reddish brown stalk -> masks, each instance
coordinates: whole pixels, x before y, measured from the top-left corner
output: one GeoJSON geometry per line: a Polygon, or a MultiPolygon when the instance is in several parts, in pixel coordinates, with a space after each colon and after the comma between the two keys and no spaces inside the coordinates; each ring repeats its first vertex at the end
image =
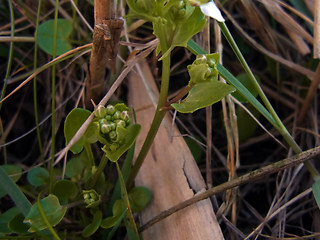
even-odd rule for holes
{"type": "Polygon", "coordinates": [[[107,63],[112,72],[116,73],[115,62],[119,45],[120,36],[123,26],[123,19],[119,18],[116,18],[114,0],[95,0],[95,10],[94,8],[95,24],[93,38],[93,47],[90,59],[90,62],[86,79],[86,105],[90,106],[91,99],[95,102],[99,102],[100,96],[106,92],[106,82],[105,78],[107,63]]]}

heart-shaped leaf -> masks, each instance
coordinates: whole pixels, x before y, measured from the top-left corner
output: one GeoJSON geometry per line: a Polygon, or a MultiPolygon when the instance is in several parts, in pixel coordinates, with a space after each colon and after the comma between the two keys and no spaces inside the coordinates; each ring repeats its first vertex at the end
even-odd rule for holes
{"type": "Polygon", "coordinates": [[[197,110],[211,105],[219,101],[228,94],[236,90],[234,87],[229,85],[222,82],[213,80],[214,81],[203,82],[195,85],[190,91],[187,97],[179,103],[174,103],[170,105],[179,112],[184,113],[191,113],[197,110]]]}
{"type": "MultiPolygon", "coordinates": [[[[56,50],[55,55],[60,55],[72,49],[72,47],[69,41],[69,37],[72,32],[73,27],[72,26],[72,22],[65,19],[58,19],[57,21],[56,44],[56,50]]],[[[53,55],[54,22],[54,20],[49,20],[39,25],[37,37],[37,42],[40,48],[50,55],[53,55]]]]}
{"type": "MultiPolygon", "coordinates": [[[[56,225],[61,221],[65,214],[67,209],[66,207],[60,205],[58,198],[54,195],[50,194],[50,195],[40,200],[40,204],[47,219],[51,226],[55,226],[56,225]]],[[[30,227],[28,231],[31,232],[40,231],[47,228],[48,227],[44,221],[40,213],[40,212],[36,202],[31,208],[27,216],[25,217],[24,222],[30,224],[30,227]]]]}
{"type": "Polygon", "coordinates": [[[0,233],[8,233],[12,232],[9,228],[8,224],[14,217],[20,213],[20,211],[17,207],[13,207],[6,211],[2,213],[1,212],[0,219],[0,233]]]}

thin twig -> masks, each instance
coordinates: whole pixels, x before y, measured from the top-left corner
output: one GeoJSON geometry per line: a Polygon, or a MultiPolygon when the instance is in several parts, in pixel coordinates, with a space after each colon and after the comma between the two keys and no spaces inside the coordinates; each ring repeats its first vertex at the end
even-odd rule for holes
{"type": "Polygon", "coordinates": [[[150,220],[139,229],[140,233],[156,223],[173,214],[189,206],[207,198],[214,195],[225,191],[243,184],[259,180],[259,179],[264,178],[272,174],[288,168],[290,168],[302,163],[320,154],[320,145],[319,147],[313,148],[291,157],[287,158],[266,166],[253,171],[217,186],[209,189],[204,192],[197,195],[164,211],[150,220]]]}

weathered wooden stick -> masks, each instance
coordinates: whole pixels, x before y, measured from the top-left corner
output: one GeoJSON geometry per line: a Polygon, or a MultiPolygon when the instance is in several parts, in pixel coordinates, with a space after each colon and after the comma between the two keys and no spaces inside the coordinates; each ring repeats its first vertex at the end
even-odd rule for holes
{"type": "Polygon", "coordinates": [[[243,175],[232,180],[224,183],[220,185],[209,189],[202,193],[197,194],[193,197],[164,211],[160,214],[148,221],[147,223],[140,227],[139,231],[143,231],[158,222],[178,211],[218,193],[220,193],[243,184],[255,181],[262,178],[285,169],[293,167],[306,161],[320,154],[320,146],[306,151],[301,153],[266,166],[243,175]]]}

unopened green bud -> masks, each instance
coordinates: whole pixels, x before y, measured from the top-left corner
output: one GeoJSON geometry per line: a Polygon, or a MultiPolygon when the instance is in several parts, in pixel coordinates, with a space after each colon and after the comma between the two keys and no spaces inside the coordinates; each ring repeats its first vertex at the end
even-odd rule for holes
{"type": "Polygon", "coordinates": [[[129,119],[130,119],[128,112],[129,111],[122,111],[121,114],[120,119],[126,121],[129,119]]]}
{"type": "Polygon", "coordinates": [[[115,130],[116,128],[116,124],[112,122],[112,123],[109,124],[111,128],[111,130],[115,130]]]}
{"type": "Polygon", "coordinates": [[[108,121],[104,118],[103,118],[99,120],[99,124],[101,125],[106,124],[108,124],[108,121]]]}
{"type": "Polygon", "coordinates": [[[112,115],[113,115],[116,110],[115,109],[113,105],[108,105],[106,109],[107,110],[107,114],[112,115]]]}
{"type": "Polygon", "coordinates": [[[207,61],[207,59],[205,55],[199,54],[201,55],[197,55],[196,60],[195,59],[194,64],[205,64],[207,61]]]}
{"type": "Polygon", "coordinates": [[[183,8],[181,8],[177,13],[178,17],[181,17],[185,16],[186,12],[187,11],[183,8]]]}
{"type": "Polygon", "coordinates": [[[108,134],[112,129],[110,125],[112,124],[102,124],[100,130],[103,134],[108,134]]]}
{"type": "Polygon", "coordinates": [[[110,131],[109,134],[110,139],[114,140],[115,138],[116,140],[117,135],[116,131],[112,130],[114,131],[110,131]]]}
{"type": "Polygon", "coordinates": [[[209,58],[207,62],[207,63],[211,68],[215,67],[216,63],[214,59],[209,58]]]}
{"type": "Polygon", "coordinates": [[[82,191],[83,195],[84,202],[87,204],[86,208],[93,207],[99,205],[99,204],[101,201],[101,197],[95,190],[91,189],[92,190],[84,190],[82,191]]]}
{"type": "Polygon", "coordinates": [[[115,120],[120,119],[121,115],[120,111],[116,111],[113,116],[114,121],[115,120]]]}
{"type": "Polygon", "coordinates": [[[210,66],[207,70],[207,72],[205,74],[205,78],[209,78],[213,73],[212,67],[211,69],[210,66]]]}
{"type": "Polygon", "coordinates": [[[106,117],[104,116],[108,113],[107,112],[106,108],[102,105],[98,105],[98,106],[94,112],[94,114],[97,118],[101,118],[106,117]]]}
{"type": "Polygon", "coordinates": [[[125,128],[126,126],[126,122],[123,120],[117,120],[116,125],[117,123],[117,127],[121,127],[125,128]]]}
{"type": "Polygon", "coordinates": [[[112,121],[112,116],[110,115],[106,115],[104,119],[106,119],[108,122],[112,121]]]}

